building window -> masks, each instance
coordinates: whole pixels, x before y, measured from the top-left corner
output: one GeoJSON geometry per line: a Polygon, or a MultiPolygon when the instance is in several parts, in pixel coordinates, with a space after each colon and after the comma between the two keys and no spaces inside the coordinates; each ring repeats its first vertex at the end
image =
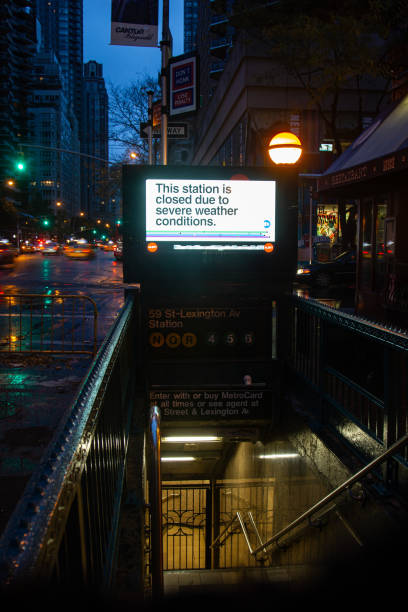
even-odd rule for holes
{"type": "Polygon", "coordinates": [[[378,198],[375,200],[367,200],[363,202],[362,211],[362,225],[361,268],[361,286],[365,287],[371,290],[379,291],[384,288],[385,270],[386,257],[385,252],[385,224],[389,208],[390,210],[388,198],[378,198]]]}

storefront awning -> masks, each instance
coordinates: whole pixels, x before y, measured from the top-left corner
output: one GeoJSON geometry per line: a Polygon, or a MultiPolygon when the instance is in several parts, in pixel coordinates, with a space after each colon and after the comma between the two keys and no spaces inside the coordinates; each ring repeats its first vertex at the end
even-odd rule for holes
{"type": "Polygon", "coordinates": [[[330,190],[387,175],[401,170],[408,169],[408,95],[400,101],[396,102],[375,118],[372,124],[338,157],[318,180],[318,191],[330,190]]]}

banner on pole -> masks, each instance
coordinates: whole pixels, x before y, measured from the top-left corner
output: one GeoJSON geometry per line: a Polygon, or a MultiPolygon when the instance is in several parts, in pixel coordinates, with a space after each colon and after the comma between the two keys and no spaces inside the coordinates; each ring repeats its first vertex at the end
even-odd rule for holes
{"type": "Polygon", "coordinates": [[[195,54],[185,55],[170,58],[169,63],[169,115],[172,116],[196,111],[198,108],[199,92],[198,73],[198,56],[195,54]]]}
{"type": "Polygon", "coordinates": [[[112,0],[111,11],[111,44],[116,45],[154,47],[158,45],[158,0],[112,0]]]}

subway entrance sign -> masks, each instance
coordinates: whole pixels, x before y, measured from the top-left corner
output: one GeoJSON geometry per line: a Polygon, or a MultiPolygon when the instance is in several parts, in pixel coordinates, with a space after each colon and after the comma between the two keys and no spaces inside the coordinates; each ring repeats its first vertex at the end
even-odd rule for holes
{"type": "Polygon", "coordinates": [[[169,300],[166,305],[150,304],[144,315],[145,343],[147,347],[147,354],[152,361],[201,359],[210,360],[218,359],[235,360],[268,359],[276,350],[276,333],[274,303],[270,304],[260,303],[249,305],[236,304],[223,306],[205,305],[172,304],[169,300]]]}
{"type": "Polygon", "coordinates": [[[201,293],[206,286],[219,287],[237,283],[249,293],[259,294],[259,289],[276,291],[278,287],[292,280],[296,268],[297,250],[297,170],[289,169],[205,167],[169,166],[147,166],[125,165],[123,169],[123,195],[124,281],[128,283],[140,283],[142,288],[154,293],[167,293],[170,288],[174,292],[201,293]]]}
{"type": "Polygon", "coordinates": [[[287,339],[284,329],[286,312],[285,295],[291,288],[297,261],[297,169],[125,165],[123,169],[123,265],[125,283],[140,285],[140,335],[142,339],[140,357],[145,372],[146,404],[158,403],[164,419],[185,424],[210,420],[249,423],[271,418],[278,411],[282,377],[280,351],[287,339]]]}
{"type": "Polygon", "coordinates": [[[147,366],[150,401],[161,399],[159,406],[166,410],[163,416],[170,419],[207,419],[211,418],[233,420],[263,418],[267,405],[271,406],[278,394],[280,374],[277,358],[278,347],[277,304],[274,300],[242,298],[237,296],[225,297],[222,303],[210,303],[207,296],[201,296],[199,303],[186,295],[182,301],[175,302],[169,295],[166,301],[157,302],[153,296],[149,295],[142,300],[142,328],[144,352],[144,361],[147,366]],[[167,395],[159,395],[164,390],[167,395]]]}

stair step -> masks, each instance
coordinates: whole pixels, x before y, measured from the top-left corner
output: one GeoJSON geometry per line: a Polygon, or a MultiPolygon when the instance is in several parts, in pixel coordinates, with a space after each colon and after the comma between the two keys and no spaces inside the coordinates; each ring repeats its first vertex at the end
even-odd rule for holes
{"type": "Polygon", "coordinates": [[[305,581],[316,573],[316,569],[309,566],[300,565],[280,567],[260,568],[219,569],[213,570],[194,570],[164,571],[164,596],[172,596],[191,595],[203,590],[227,590],[237,584],[241,587],[250,586],[259,583],[265,585],[287,585],[305,581]]]}

